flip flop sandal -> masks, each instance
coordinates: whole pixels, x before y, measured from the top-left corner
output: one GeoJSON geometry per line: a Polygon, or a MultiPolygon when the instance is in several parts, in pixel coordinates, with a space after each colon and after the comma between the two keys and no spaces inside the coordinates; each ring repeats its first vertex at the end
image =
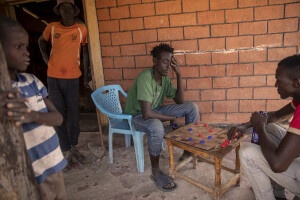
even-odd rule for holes
{"type": "Polygon", "coordinates": [[[177,184],[168,176],[162,173],[162,174],[159,175],[155,181],[155,178],[151,175],[150,177],[151,179],[157,187],[158,189],[164,192],[170,192],[177,188],[177,184]],[[173,187],[168,189],[162,187],[170,183],[174,182],[174,186],[173,187]]]}

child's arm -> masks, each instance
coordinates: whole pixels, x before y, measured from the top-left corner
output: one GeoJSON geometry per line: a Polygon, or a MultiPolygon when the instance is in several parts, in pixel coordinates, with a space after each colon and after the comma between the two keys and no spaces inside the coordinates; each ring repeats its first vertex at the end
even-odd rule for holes
{"type": "Polygon", "coordinates": [[[45,40],[43,35],[41,35],[38,41],[39,46],[43,59],[46,64],[47,65],[48,65],[49,59],[49,55],[47,53],[47,41],[45,40]]]}
{"type": "Polygon", "coordinates": [[[33,122],[50,126],[59,126],[61,125],[63,121],[63,117],[62,116],[57,110],[53,104],[48,98],[43,98],[44,101],[48,110],[48,112],[40,112],[32,111],[26,115],[24,117],[23,123],[29,123],[33,122]]]}
{"type": "Polygon", "coordinates": [[[30,111],[30,110],[25,104],[25,103],[27,99],[25,98],[20,98],[19,95],[19,90],[17,89],[12,89],[12,90],[0,93],[0,119],[11,120],[16,121],[16,125],[21,125],[21,121],[24,120],[24,115],[27,115],[30,111]]]}

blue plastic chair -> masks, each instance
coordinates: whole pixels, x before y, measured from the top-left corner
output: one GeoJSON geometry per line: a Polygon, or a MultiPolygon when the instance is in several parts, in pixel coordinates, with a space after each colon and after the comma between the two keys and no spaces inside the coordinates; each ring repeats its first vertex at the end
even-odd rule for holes
{"type": "Polygon", "coordinates": [[[122,109],[119,98],[119,91],[126,99],[127,95],[121,87],[120,85],[109,85],[96,89],[91,95],[93,101],[98,109],[104,114],[108,117],[109,123],[109,155],[110,163],[113,163],[113,134],[116,133],[125,134],[125,143],[126,147],[131,147],[131,135],[132,135],[134,143],[135,152],[138,172],[143,173],[144,171],[144,155],[143,136],[147,133],[136,131],[132,121],[132,115],[122,114],[122,109]]]}

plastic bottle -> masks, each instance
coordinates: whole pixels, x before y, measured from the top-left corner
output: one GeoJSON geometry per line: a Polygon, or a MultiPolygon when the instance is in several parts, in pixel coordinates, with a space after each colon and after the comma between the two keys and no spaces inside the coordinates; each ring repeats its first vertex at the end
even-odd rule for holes
{"type": "MultiPolygon", "coordinates": [[[[255,128],[253,128],[252,138],[251,139],[251,143],[253,143],[259,145],[260,144],[258,134],[255,128]]],[[[260,111],[259,114],[264,115],[264,112],[262,111],[260,111]]]]}

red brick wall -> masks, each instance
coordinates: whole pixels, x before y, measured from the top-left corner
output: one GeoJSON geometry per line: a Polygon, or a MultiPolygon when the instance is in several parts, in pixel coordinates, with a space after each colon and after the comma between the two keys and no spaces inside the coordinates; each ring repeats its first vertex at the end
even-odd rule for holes
{"type": "MultiPolygon", "coordinates": [[[[144,69],[152,66],[152,59],[149,54],[153,46],[162,42],[171,44],[176,49],[176,57],[180,61],[184,84],[186,101],[195,101],[199,107],[201,121],[213,123],[237,123],[249,120],[251,112],[260,110],[265,111],[272,111],[289,102],[289,100],[281,100],[274,85],[275,81],[274,75],[278,61],[285,57],[299,52],[300,35],[299,30],[300,0],[96,0],[105,80],[105,84],[120,84],[127,92],[137,75],[144,69]]],[[[169,74],[176,86],[175,74],[169,74]]]]}

